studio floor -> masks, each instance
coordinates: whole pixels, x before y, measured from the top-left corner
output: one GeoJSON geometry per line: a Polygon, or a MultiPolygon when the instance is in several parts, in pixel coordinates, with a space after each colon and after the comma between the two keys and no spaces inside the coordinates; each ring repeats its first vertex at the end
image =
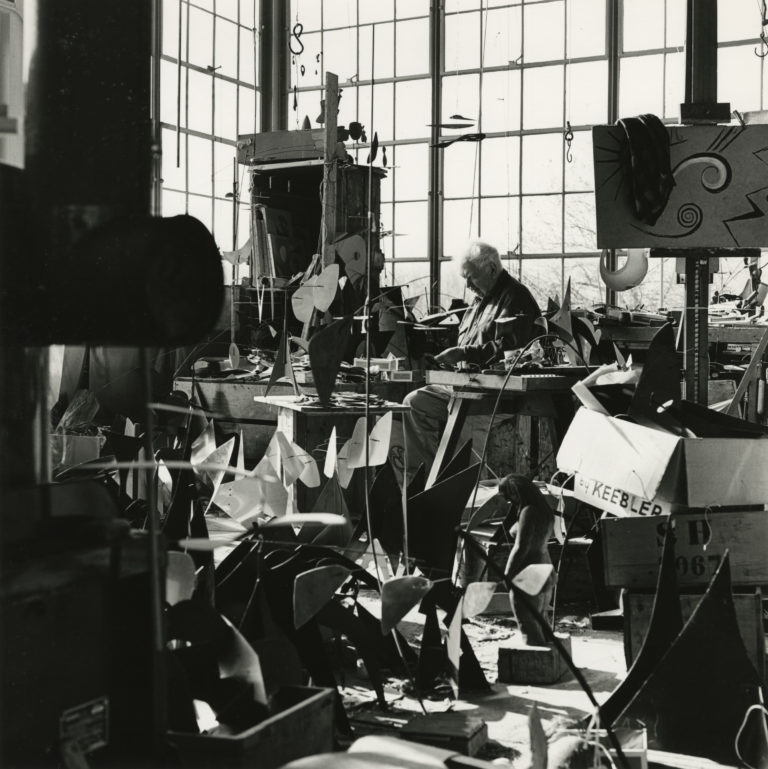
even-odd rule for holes
{"type": "MultiPolygon", "coordinates": [[[[467,621],[464,627],[491,688],[489,692],[463,693],[457,701],[449,697],[421,700],[427,712],[459,711],[482,718],[487,724],[488,740],[475,757],[516,769],[528,769],[531,765],[528,716],[535,702],[547,732],[556,731],[560,725],[591,713],[589,700],[572,674],[568,671],[554,685],[542,686],[497,683],[498,648],[520,642],[514,618],[505,616],[478,616],[467,621]]],[[[565,604],[559,613],[556,630],[570,635],[574,662],[581,670],[599,703],[605,700],[626,673],[622,630],[592,630],[586,606],[565,604]]],[[[395,736],[406,721],[422,712],[420,702],[409,694],[408,681],[390,678],[385,689],[389,712],[382,712],[365,680],[363,669],[357,680],[348,679],[342,692],[356,738],[370,734],[395,736]]],[[[649,767],[689,769],[718,769],[727,765],[701,758],[648,750],[649,767]]],[[[421,632],[418,612],[409,614],[400,628],[406,637],[419,636],[421,632]]]]}

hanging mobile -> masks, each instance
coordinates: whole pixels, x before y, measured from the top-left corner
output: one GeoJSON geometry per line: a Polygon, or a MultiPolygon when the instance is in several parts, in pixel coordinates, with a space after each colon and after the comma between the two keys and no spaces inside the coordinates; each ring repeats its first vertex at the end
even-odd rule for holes
{"type": "Polygon", "coordinates": [[[304,52],[305,47],[300,38],[303,32],[303,24],[297,21],[292,29],[291,37],[289,39],[289,51],[295,56],[297,56],[304,52]],[[298,49],[294,47],[296,45],[300,46],[298,49]],[[295,38],[295,44],[293,43],[295,38]]]}
{"type": "Polygon", "coordinates": [[[572,153],[571,145],[574,138],[574,134],[569,121],[566,121],[566,129],[564,133],[564,139],[566,146],[566,159],[568,163],[571,163],[573,158],[572,153]]]}

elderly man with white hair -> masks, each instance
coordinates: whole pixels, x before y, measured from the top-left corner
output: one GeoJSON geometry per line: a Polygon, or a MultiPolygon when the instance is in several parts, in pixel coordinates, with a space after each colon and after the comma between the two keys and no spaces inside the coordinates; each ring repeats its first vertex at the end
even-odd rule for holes
{"type": "MultiPolygon", "coordinates": [[[[459,258],[459,268],[468,288],[477,295],[460,322],[457,346],[446,349],[435,357],[436,362],[443,365],[465,362],[482,366],[489,365],[502,354],[502,344],[496,324],[496,320],[523,315],[534,321],[541,313],[536,301],[528,289],[503,268],[497,249],[480,239],[469,243],[459,258]]],[[[404,427],[408,456],[408,469],[411,474],[423,463],[429,469],[435,456],[441,432],[446,423],[450,389],[437,385],[428,385],[407,395],[403,403],[410,405],[410,412],[404,415],[404,427]]],[[[529,339],[521,339],[523,345],[529,339]]]]}

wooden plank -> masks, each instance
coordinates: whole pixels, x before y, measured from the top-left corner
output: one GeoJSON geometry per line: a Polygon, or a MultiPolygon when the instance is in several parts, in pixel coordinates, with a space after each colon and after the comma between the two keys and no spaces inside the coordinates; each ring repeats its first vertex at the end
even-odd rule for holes
{"type": "MultiPolygon", "coordinates": [[[[765,670],[765,642],[762,621],[762,595],[759,589],[754,593],[742,594],[738,593],[733,595],[738,626],[748,654],[757,671],[761,673],[765,670]]],[[[625,639],[625,649],[630,665],[638,653],[644,640],[650,620],[653,605],[654,595],[649,593],[638,593],[629,591],[624,595],[625,639]]],[[[698,594],[682,594],[680,598],[682,616],[684,623],[690,617],[702,596],[698,594]]]]}
{"type": "MultiPolygon", "coordinates": [[[[709,583],[727,548],[730,554],[732,582],[736,585],[768,585],[768,511],[676,513],[675,517],[677,578],[680,587],[704,587],[709,583]]],[[[655,589],[665,529],[669,521],[669,515],[604,518],[601,523],[605,564],[605,579],[607,587],[625,587],[635,589],[655,589]]]]}

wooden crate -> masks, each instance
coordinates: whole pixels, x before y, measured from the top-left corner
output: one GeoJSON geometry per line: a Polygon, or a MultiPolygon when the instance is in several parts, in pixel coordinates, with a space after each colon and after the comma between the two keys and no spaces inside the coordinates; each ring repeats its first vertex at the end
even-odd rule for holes
{"type": "MultiPolygon", "coordinates": [[[[735,609],[740,632],[749,656],[757,671],[762,675],[765,670],[765,640],[762,621],[762,594],[758,588],[756,592],[747,594],[739,593],[733,595],[735,609]]],[[[654,597],[652,594],[627,591],[624,595],[624,627],[625,649],[628,665],[635,659],[643,643],[650,620],[654,597]]],[[[685,623],[701,599],[701,594],[682,594],[680,598],[682,616],[685,623]]]]}
{"type": "MultiPolygon", "coordinates": [[[[705,587],[713,576],[726,550],[729,550],[732,581],[734,585],[768,585],[768,511],[758,510],[737,512],[688,512],[675,514],[677,579],[680,587],[705,587]]],[[[625,587],[635,589],[655,589],[664,537],[669,515],[639,517],[605,518],[601,522],[605,564],[605,582],[608,587],[625,587]]]]}
{"type": "Polygon", "coordinates": [[[250,729],[235,735],[196,735],[170,731],[167,738],[178,749],[184,766],[193,769],[242,769],[271,769],[302,757],[332,751],[334,744],[333,711],[333,689],[312,687],[283,687],[274,695],[278,712],[250,729]]]}

